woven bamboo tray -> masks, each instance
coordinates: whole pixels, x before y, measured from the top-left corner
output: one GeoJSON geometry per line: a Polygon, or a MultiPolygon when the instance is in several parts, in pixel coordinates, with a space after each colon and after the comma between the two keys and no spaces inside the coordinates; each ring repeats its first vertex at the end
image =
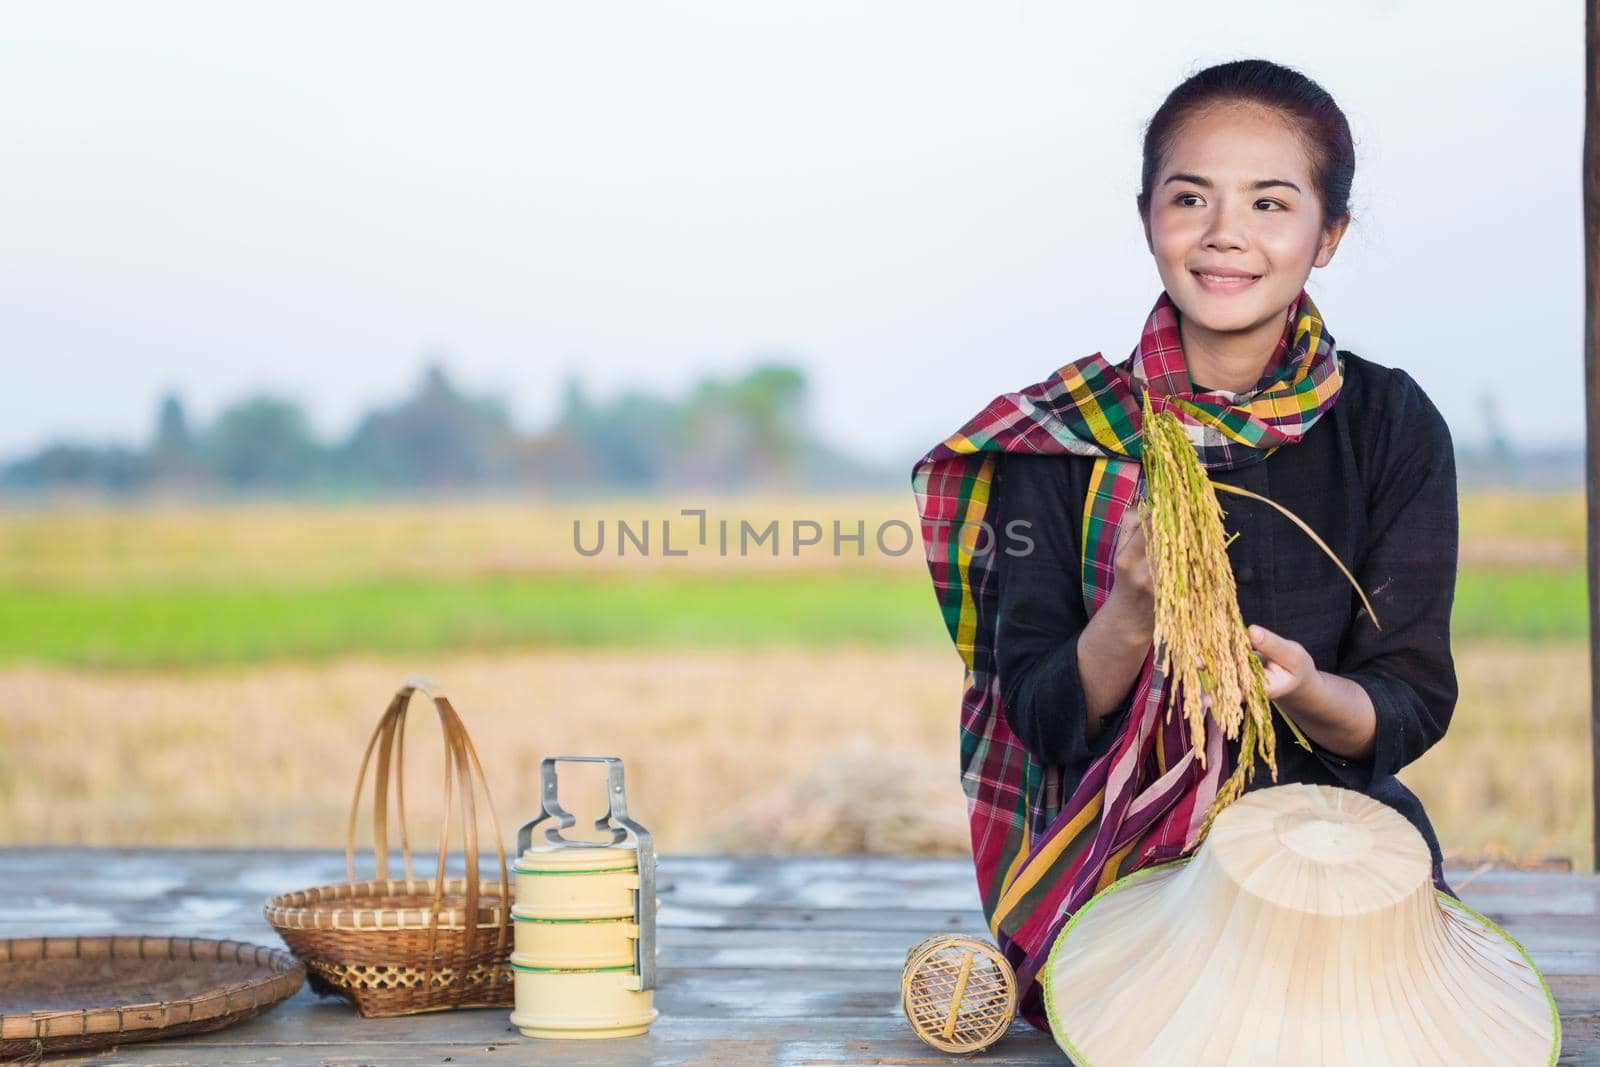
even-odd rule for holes
{"type": "Polygon", "coordinates": [[[264,915],[307,968],[309,985],[319,995],[336,995],[351,1001],[363,1017],[393,1016],[459,1008],[510,1007],[514,998],[514,976],[508,960],[513,943],[511,888],[502,837],[478,756],[455,709],[431,681],[416,677],[396,692],[369,741],[357,779],[347,830],[347,882],[276,895],[267,902],[264,915]],[[435,875],[432,879],[415,877],[406,825],[403,762],[405,715],[411,696],[420,691],[433,701],[445,740],[444,813],[435,875]],[[373,827],[376,879],[355,879],[354,852],[361,796],[375,752],[377,758],[373,797],[373,827]],[[499,884],[480,885],[476,795],[480,792],[489,815],[500,872],[499,884]],[[388,814],[392,765],[404,878],[389,878],[388,814]],[[458,803],[465,855],[465,878],[445,877],[454,800],[458,803]]]}
{"type": "Polygon", "coordinates": [[[145,936],[11,938],[0,942],[0,1056],[10,1057],[85,1050],[215,1030],[258,1015],[295,993],[305,980],[305,968],[284,951],[235,941],[145,936]]]}

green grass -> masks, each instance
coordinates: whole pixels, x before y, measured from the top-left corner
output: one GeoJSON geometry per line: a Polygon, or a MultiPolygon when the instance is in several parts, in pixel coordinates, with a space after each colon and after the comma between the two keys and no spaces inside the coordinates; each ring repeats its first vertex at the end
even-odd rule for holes
{"type": "Polygon", "coordinates": [[[16,589],[0,592],[0,662],[39,662],[90,667],[163,667],[324,658],[357,652],[394,653],[571,645],[588,646],[892,643],[940,641],[944,633],[930,584],[889,573],[788,572],[726,578],[698,575],[559,575],[497,579],[407,579],[305,588],[283,587],[53,590],[16,589]]]}
{"type": "MultiPolygon", "coordinates": [[[[943,644],[948,641],[926,575],[842,568],[719,576],[705,573],[565,574],[496,578],[397,578],[299,587],[268,585],[0,589],[0,662],[124,668],[241,664],[294,659],[325,659],[348,653],[407,653],[559,646],[742,646],[785,643],[943,644]]],[[[1586,590],[1582,568],[1516,569],[1469,570],[1461,575],[1452,624],[1455,639],[1583,640],[1587,637],[1586,590]]]]}
{"type": "Polygon", "coordinates": [[[1452,616],[1453,638],[1489,638],[1522,641],[1569,640],[1586,641],[1588,637],[1588,608],[1586,572],[1582,566],[1547,568],[1498,568],[1470,569],[1460,573],[1452,616]]]}

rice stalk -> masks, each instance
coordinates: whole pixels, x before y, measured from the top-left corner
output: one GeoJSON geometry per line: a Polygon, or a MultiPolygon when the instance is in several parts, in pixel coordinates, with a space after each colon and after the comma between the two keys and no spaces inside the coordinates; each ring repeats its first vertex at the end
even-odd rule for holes
{"type": "Polygon", "coordinates": [[[1302,529],[1329,557],[1345,576],[1357,593],[1371,618],[1375,628],[1381,630],[1376,614],[1360,585],[1345,565],[1325,542],[1302,520],[1287,509],[1264,496],[1239,487],[1213,482],[1211,488],[1247,497],[1266,503],[1287,517],[1302,529]]]}
{"type": "Polygon", "coordinates": [[[1216,488],[1265,501],[1294,521],[1332,558],[1355,587],[1376,625],[1376,616],[1355,579],[1321,539],[1301,519],[1263,496],[1211,482],[1177,415],[1152,410],[1148,389],[1143,398],[1142,461],[1146,491],[1137,506],[1145,529],[1155,596],[1154,637],[1158,666],[1167,680],[1165,719],[1170,722],[1179,692],[1195,759],[1206,766],[1204,716],[1211,714],[1228,740],[1240,740],[1238,765],[1219,789],[1201,825],[1198,840],[1203,840],[1217,814],[1242,794],[1259,758],[1265,761],[1275,783],[1278,778],[1272,710],[1276,709],[1300,746],[1309,750],[1309,741],[1278,704],[1267,697],[1262,660],[1254,652],[1238,603],[1237,589],[1227,549],[1234,538],[1225,536],[1216,488]]]}

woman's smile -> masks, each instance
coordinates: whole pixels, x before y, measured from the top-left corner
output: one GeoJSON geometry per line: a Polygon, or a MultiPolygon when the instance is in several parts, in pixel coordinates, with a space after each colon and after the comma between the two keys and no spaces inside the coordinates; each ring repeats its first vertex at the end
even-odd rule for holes
{"type": "Polygon", "coordinates": [[[1227,294],[1241,292],[1251,287],[1262,276],[1256,275],[1221,275],[1192,270],[1191,273],[1197,280],[1202,289],[1210,293],[1227,294]]]}

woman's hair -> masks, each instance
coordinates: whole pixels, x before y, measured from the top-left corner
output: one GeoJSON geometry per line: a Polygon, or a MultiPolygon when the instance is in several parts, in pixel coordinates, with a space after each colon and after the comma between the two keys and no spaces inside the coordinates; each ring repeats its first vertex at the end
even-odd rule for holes
{"type": "Polygon", "coordinates": [[[1277,111],[1298,131],[1312,167],[1313,178],[1323,209],[1323,227],[1349,213],[1349,196],[1355,168],[1354,144],[1346,117],[1327,90],[1298,71],[1263,59],[1246,59],[1215,65],[1198,72],[1173,89],[1146,126],[1143,147],[1142,183],[1137,199],[1140,212],[1148,218],[1152,181],[1185,122],[1198,114],[1225,105],[1252,104],[1277,111]]]}

